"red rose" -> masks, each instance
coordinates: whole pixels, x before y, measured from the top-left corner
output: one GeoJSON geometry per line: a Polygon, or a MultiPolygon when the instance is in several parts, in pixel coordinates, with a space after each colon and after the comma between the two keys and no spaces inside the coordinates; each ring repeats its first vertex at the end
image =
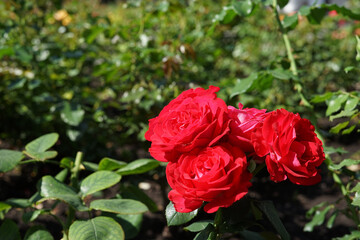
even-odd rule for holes
{"type": "Polygon", "coordinates": [[[163,108],[158,117],[149,120],[149,129],[144,136],[147,140],[153,142],[149,150],[150,154],[157,160],[167,162],[165,161],[175,162],[179,158],[180,154],[188,152],[197,147],[206,147],[214,144],[224,135],[229,131],[229,120],[227,114],[227,106],[223,100],[216,97],[216,92],[220,89],[211,85],[208,90],[202,88],[192,89],[185,91],[163,108]]]}
{"type": "Polygon", "coordinates": [[[232,121],[230,124],[230,134],[228,134],[229,140],[232,144],[241,147],[242,151],[250,153],[255,151],[251,142],[251,136],[254,131],[261,125],[264,119],[267,114],[265,109],[259,110],[255,108],[247,108],[243,109],[243,105],[239,102],[239,110],[229,105],[228,108],[229,116],[232,121]]]}
{"type": "Polygon", "coordinates": [[[321,141],[317,137],[314,127],[309,120],[303,119],[297,114],[289,112],[284,109],[280,109],[272,112],[266,117],[261,128],[255,131],[251,138],[257,155],[261,156],[266,156],[266,164],[271,180],[277,182],[282,181],[288,178],[291,182],[302,185],[310,185],[318,183],[321,179],[319,167],[325,158],[321,141]]]}
{"type": "Polygon", "coordinates": [[[228,207],[241,198],[248,192],[248,189],[251,185],[250,180],[252,176],[247,169],[247,162],[245,154],[240,149],[229,144],[224,143],[220,145],[200,149],[198,148],[186,154],[182,154],[177,163],[170,162],[167,166],[166,171],[167,180],[172,189],[169,193],[168,197],[173,202],[177,212],[190,212],[200,207],[204,201],[209,203],[205,205],[204,210],[209,213],[213,213],[221,207],[228,207]]]}

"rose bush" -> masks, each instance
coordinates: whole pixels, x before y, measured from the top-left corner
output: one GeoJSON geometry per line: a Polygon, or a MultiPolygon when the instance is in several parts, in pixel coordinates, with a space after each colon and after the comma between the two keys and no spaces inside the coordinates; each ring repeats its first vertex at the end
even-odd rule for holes
{"type": "Polygon", "coordinates": [[[201,88],[192,89],[185,91],[163,108],[158,117],[149,120],[149,129],[144,136],[147,140],[153,142],[149,150],[150,154],[157,160],[167,162],[175,162],[179,158],[180,154],[188,152],[197,147],[206,147],[214,144],[229,131],[229,119],[227,113],[227,104],[221,99],[217,98],[216,92],[220,89],[211,85],[208,90],[201,88]]]}
{"type": "MultiPolygon", "coordinates": [[[[321,141],[317,137],[309,120],[300,118],[300,116],[282,109],[266,113],[266,109],[244,108],[239,102],[239,109],[226,105],[224,101],[216,97],[216,92],[220,89],[211,85],[208,90],[200,88],[185,91],[167,105],[160,113],[158,117],[149,120],[149,129],[145,135],[146,139],[153,142],[149,150],[154,158],[160,161],[168,161],[166,172],[167,180],[172,189],[168,195],[177,212],[191,212],[201,207],[205,201],[204,210],[209,213],[215,212],[221,207],[228,207],[245,195],[251,185],[252,174],[248,170],[248,160],[252,159],[258,164],[266,163],[271,180],[278,182],[289,178],[294,184],[309,185],[319,182],[321,178],[318,167],[325,159],[321,141]]],[[[253,162],[252,170],[256,169],[253,162]]]]}
{"type": "Polygon", "coordinates": [[[285,180],[288,178],[291,182],[302,185],[310,185],[318,183],[321,179],[320,172],[318,168],[325,158],[321,141],[317,137],[314,127],[309,120],[301,118],[298,114],[291,113],[284,109],[280,109],[272,112],[266,117],[261,128],[259,128],[253,133],[252,140],[256,154],[262,157],[266,155],[266,164],[271,180],[277,182],[285,180]]]}
{"type": "Polygon", "coordinates": [[[250,180],[252,176],[247,169],[247,161],[246,156],[242,150],[229,144],[224,143],[213,147],[202,148],[198,148],[186,154],[181,155],[180,159],[175,163],[168,163],[166,170],[167,179],[172,189],[169,194],[169,198],[174,204],[176,211],[181,212],[190,212],[200,207],[205,202],[209,202],[205,205],[204,210],[209,213],[215,212],[221,207],[228,207],[241,198],[248,192],[248,189],[251,185],[250,180]]]}

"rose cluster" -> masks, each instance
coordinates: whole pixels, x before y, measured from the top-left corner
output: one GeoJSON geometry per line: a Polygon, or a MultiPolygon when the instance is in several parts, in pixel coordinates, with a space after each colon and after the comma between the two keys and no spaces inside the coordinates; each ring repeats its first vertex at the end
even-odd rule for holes
{"type": "Polygon", "coordinates": [[[205,203],[204,210],[209,213],[213,213],[221,207],[228,207],[245,195],[251,185],[252,174],[248,170],[248,159],[254,159],[257,164],[265,163],[271,179],[276,182],[288,179],[294,183],[302,185],[311,185],[319,182],[321,178],[318,167],[325,159],[322,144],[316,135],[314,127],[309,120],[302,118],[298,115],[282,109],[270,112],[253,108],[244,108],[240,103],[238,109],[227,105],[223,100],[217,97],[218,87],[210,86],[209,89],[198,88],[185,91],[163,108],[158,116],[149,120],[149,128],[144,137],[152,143],[149,151],[152,156],[159,161],[168,162],[166,169],[167,180],[172,189],[168,195],[178,212],[190,212],[200,207],[205,203]]]}

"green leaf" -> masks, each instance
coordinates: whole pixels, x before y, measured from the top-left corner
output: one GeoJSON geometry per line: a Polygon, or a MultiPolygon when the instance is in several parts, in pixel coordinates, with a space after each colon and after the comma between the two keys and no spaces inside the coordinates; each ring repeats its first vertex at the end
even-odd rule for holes
{"type": "Polygon", "coordinates": [[[23,87],[24,86],[26,82],[26,78],[19,78],[17,79],[16,79],[12,81],[11,82],[8,86],[7,88],[11,91],[12,90],[18,89],[23,87]]]}
{"type": "Polygon", "coordinates": [[[16,198],[10,198],[5,201],[5,203],[11,205],[12,207],[19,208],[23,208],[30,207],[31,205],[30,201],[28,199],[16,198]]]}
{"type": "Polygon", "coordinates": [[[158,211],[158,208],[155,202],[139,188],[133,185],[129,185],[125,186],[121,186],[122,197],[137,200],[145,204],[151,212],[155,212],[158,211]]]}
{"type": "Polygon", "coordinates": [[[200,232],[195,236],[194,240],[214,240],[216,235],[215,234],[215,229],[213,225],[211,224],[209,224],[205,229],[200,232]]]}
{"type": "Polygon", "coordinates": [[[124,232],[121,226],[114,220],[112,218],[100,216],[86,221],[76,221],[70,226],[69,233],[69,240],[121,240],[125,239],[124,232]]]}
{"type": "Polygon", "coordinates": [[[13,56],[15,53],[14,48],[10,47],[5,48],[3,47],[1,48],[0,49],[0,59],[4,58],[2,57],[5,56],[13,56]]]}
{"type": "Polygon", "coordinates": [[[348,128],[343,130],[341,134],[344,135],[349,134],[355,129],[356,125],[352,125],[352,126],[348,128]]]}
{"type": "Polygon", "coordinates": [[[299,13],[303,16],[306,16],[310,14],[311,7],[307,6],[303,6],[299,9],[299,13]]]}
{"type": "Polygon", "coordinates": [[[270,74],[267,72],[258,72],[258,73],[257,77],[252,85],[248,91],[257,90],[260,92],[264,92],[263,91],[272,87],[273,78],[272,74],[270,74]]]}
{"type": "Polygon", "coordinates": [[[186,227],[183,228],[186,230],[192,232],[198,232],[204,230],[209,224],[213,224],[214,221],[212,220],[204,220],[196,222],[195,222],[186,227]]]}
{"type": "Polygon", "coordinates": [[[114,185],[120,181],[121,177],[121,176],[113,172],[109,171],[97,171],[99,172],[95,172],[88,176],[82,181],[80,186],[80,190],[82,197],[84,197],[88,195],[99,191],[110,187],[114,185]]]}
{"type": "Polygon", "coordinates": [[[104,27],[96,26],[95,26],[90,29],[85,31],[84,35],[86,39],[86,41],[89,45],[90,44],[96,39],[98,35],[104,31],[105,29],[104,27]]]}
{"type": "Polygon", "coordinates": [[[19,230],[16,224],[11,220],[7,219],[6,218],[0,227],[0,239],[3,240],[21,240],[21,238],[19,230]]]}
{"type": "Polygon", "coordinates": [[[248,167],[247,168],[250,173],[252,173],[256,168],[256,162],[252,159],[251,159],[248,164],[248,167]]]}
{"type": "Polygon", "coordinates": [[[287,28],[288,30],[293,29],[297,26],[298,22],[298,15],[297,13],[291,16],[286,15],[282,23],[284,28],[287,28]]]}
{"type": "Polygon", "coordinates": [[[258,206],[257,208],[252,200],[250,203],[252,213],[255,219],[255,220],[259,221],[257,220],[262,220],[263,218],[263,213],[259,210],[258,206]]]}
{"type": "Polygon", "coordinates": [[[165,212],[167,223],[168,226],[174,226],[183,224],[188,222],[194,218],[197,214],[198,213],[198,209],[188,213],[180,213],[176,211],[172,202],[170,202],[167,206],[165,212]]]}
{"type": "Polygon", "coordinates": [[[317,95],[311,99],[311,102],[314,103],[318,103],[323,102],[329,99],[333,96],[333,93],[332,92],[328,92],[326,93],[321,95],[317,95]]]}
{"type": "Polygon", "coordinates": [[[340,147],[336,148],[332,147],[324,146],[324,152],[327,154],[337,153],[340,154],[348,153],[349,152],[344,149],[345,148],[340,147]]]}
{"type": "Polygon", "coordinates": [[[11,170],[16,167],[19,162],[24,158],[24,155],[20,152],[11,150],[1,149],[0,152],[0,172],[6,172],[11,170]]]}
{"type": "Polygon", "coordinates": [[[329,101],[328,106],[326,112],[326,116],[328,116],[337,111],[340,110],[342,104],[347,100],[348,96],[349,95],[343,94],[340,95],[333,98],[329,101]]]}
{"type": "Polygon", "coordinates": [[[99,162],[99,166],[98,170],[108,170],[110,171],[118,169],[126,165],[126,162],[120,161],[110,158],[104,158],[99,162]]]}
{"type": "Polygon", "coordinates": [[[36,210],[27,212],[24,213],[22,218],[25,223],[28,223],[33,221],[44,211],[42,210],[36,210]]]}
{"type": "Polygon", "coordinates": [[[45,176],[39,181],[38,188],[41,196],[47,199],[56,199],[61,200],[69,204],[80,211],[85,211],[89,209],[83,205],[81,200],[77,193],[75,192],[69,187],[51,176],[45,176]]]}
{"type": "Polygon", "coordinates": [[[26,232],[24,240],[52,240],[54,239],[50,233],[44,228],[40,226],[33,226],[26,232]]]}
{"type": "Polygon", "coordinates": [[[339,211],[335,210],[331,215],[328,220],[326,226],[326,227],[330,229],[332,228],[335,220],[339,213],[339,211]]]}
{"type": "Polygon", "coordinates": [[[344,237],[335,238],[335,240],[356,240],[360,239],[360,231],[354,230],[356,231],[351,231],[351,233],[343,236],[344,237]]]}
{"type": "Polygon", "coordinates": [[[93,172],[100,170],[97,168],[99,168],[98,164],[90,162],[84,161],[83,160],[82,164],[86,170],[90,171],[94,171],[93,172]]]}
{"type": "Polygon", "coordinates": [[[359,99],[358,98],[354,98],[350,97],[349,100],[348,98],[345,104],[344,110],[347,112],[349,112],[353,110],[358,104],[359,103],[359,99]]]}
{"type": "Polygon", "coordinates": [[[277,231],[279,233],[283,240],[290,240],[290,236],[280,219],[276,210],[272,202],[270,201],[260,201],[262,202],[257,202],[256,204],[258,207],[267,217],[277,231]]]}
{"type": "Polygon", "coordinates": [[[60,162],[60,167],[70,169],[72,168],[75,160],[73,159],[75,158],[66,157],[64,158],[62,158],[60,162]]]}
{"type": "Polygon", "coordinates": [[[142,203],[138,201],[130,199],[102,199],[98,200],[95,200],[90,203],[90,208],[93,209],[98,210],[115,213],[122,214],[139,214],[148,211],[148,208],[142,203]]]}
{"type": "Polygon", "coordinates": [[[320,226],[324,222],[326,214],[335,206],[332,205],[330,205],[328,206],[322,210],[316,210],[315,214],[310,222],[305,225],[303,230],[306,232],[312,232],[315,226],[320,226]]]}
{"type": "Polygon", "coordinates": [[[350,192],[360,192],[360,182],[358,182],[356,186],[352,188],[350,192]]]}
{"type": "Polygon", "coordinates": [[[311,24],[320,24],[323,18],[326,16],[327,10],[323,8],[312,7],[310,10],[310,13],[306,15],[306,16],[308,20],[311,24]]]}
{"type": "Polygon", "coordinates": [[[143,217],[143,214],[129,215],[124,215],[118,214],[112,217],[112,218],[116,220],[122,227],[125,233],[126,239],[130,239],[136,237],[140,231],[143,217]]]}
{"type": "Polygon", "coordinates": [[[25,146],[25,150],[27,150],[23,152],[30,157],[37,160],[42,161],[46,160],[47,159],[53,158],[57,155],[57,151],[46,151],[54,145],[58,139],[59,135],[56,133],[50,133],[45,135],[44,135],[32,141],[25,146]]]}
{"type": "Polygon", "coordinates": [[[280,79],[284,80],[288,80],[296,77],[290,72],[290,71],[279,68],[277,69],[276,69],[269,71],[274,77],[280,79]]]}
{"type": "Polygon", "coordinates": [[[336,134],[337,134],[343,129],[348,126],[349,122],[350,121],[345,121],[347,122],[343,122],[338,124],[330,129],[330,132],[336,134]]]}
{"type": "Polygon", "coordinates": [[[360,192],[356,192],[351,204],[355,206],[360,207],[360,192]]]}
{"type": "Polygon", "coordinates": [[[335,115],[331,115],[329,119],[331,121],[333,121],[335,119],[344,117],[348,117],[352,116],[356,113],[357,113],[358,110],[348,111],[342,110],[341,112],[335,115]]]}
{"type": "Polygon", "coordinates": [[[345,7],[337,5],[338,4],[322,4],[321,7],[329,11],[334,10],[343,15],[355,20],[360,20],[360,14],[355,13],[349,9],[345,7]]]}
{"type": "Polygon", "coordinates": [[[0,211],[6,211],[10,209],[11,209],[11,205],[8,204],[4,202],[0,202],[0,211]]]}
{"type": "Polygon", "coordinates": [[[253,4],[251,0],[244,0],[242,1],[233,1],[232,4],[234,11],[240,16],[245,17],[251,14],[251,13],[253,9],[253,4]]]}
{"type": "Polygon", "coordinates": [[[330,164],[329,169],[334,170],[338,170],[342,168],[342,167],[354,165],[360,164],[360,160],[349,159],[345,159],[343,160],[338,164],[331,165],[330,164]]]}
{"type": "Polygon", "coordinates": [[[46,159],[50,159],[55,157],[57,156],[57,152],[55,151],[50,151],[34,153],[30,153],[26,151],[24,151],[25,154],[30,157],[39,161],[45,161],[46,159]]]}
{"type": "Polygon", "coordinates": [[[131,175],[144,173],[155,168],[159,166],[160,162],[152,159],[139,159],[129,163],[125,166],[116,171],[120,174],[123,175],[131,175]]]}
{"type": "Polygon", "coordinates": [[[56,133],[50,133],[37,138],[29,143],[25,146],[26,151],[30,153],[39,153],[44,152],[53,146],[57,141],[59,137],[60,136],[56,133]]]}
{"type": "Polygon", "coordinates": [[[355,67],[353,66],[349,66],[345,68],[344,71],[346,74],[355,69],[355,67]]]}
{"type": "Polygon", "coordinates": [[[233,97],[246,92],[252,86],[254,81],[257,79],[257,75],[256,73],[252,73],[250,76],[244,79],[238,79],[238,83],[232,88],[230,98],[234,98],[233,97]]]}
{"type": "Polygon", "coordinates": [[[61,112],[61,119],[66,123],[72,126],[77,126],[82,122],[85,112],[81,107],[80,105],[72,105],[68,102],[64,102],[64,106],[61,112]]]}
{"type": "Polygon", "coordinates": [[[288,4],[289,0],[278,0],[277,2],[280,8],[282,8],[286,6],[288,4]]]}
{"type": "Polygon", "coordinates": [[[68,169],[64,169],[58,173],[55,177],[55,179],[56,179],[61,182],[64,182],[68,174],[69,170],[68,169]]]}

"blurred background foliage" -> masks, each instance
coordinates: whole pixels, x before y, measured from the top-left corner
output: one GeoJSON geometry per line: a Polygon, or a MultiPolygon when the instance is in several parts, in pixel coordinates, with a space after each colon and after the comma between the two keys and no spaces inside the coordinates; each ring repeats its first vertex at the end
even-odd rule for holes
{"type": "MultiPolygon", "coordinates": [[[[188,87],[216,85],[221,87],[220,97],[235,106],[240,101],[247,107],[265,108],[272,110],[281,107],[300,113],[305,117],[313,118],[294,89],[293,79],[288,71],[290,64],[272,11],[259,8],[253,10],[250,16],[242,17],[227,9],[229,2],[224,0],[214,1],[174,0],[152,1],[132,0],[124,1],[83,1],[8,0],[0,2],[0,139],[14,146],[20,146],[42,134],[54,131],[59,133],[61,143],[58,151],[69,157],[80,149],[90,158],[99,159],[103,156],[123,156],[126,160],[136,159],[143,148],[145,153],[149,145],[143,140],[148,120],[158,114],[162,107],[188,87]],[[243,79],[250,79],[253,84],[244,90],[243,79]]],[[[338,15],[334,16],[328,15],[318,24],[312,24],[305,18],[300,16],[297,28],[289,33],[305,96],[308,100],[330,91],[360,91],[358,79],[359,69],[356,60],[356,35],[360,35],[360,22],[338,15]]],[[[346,4],[355,12],[360,9],[360,1],[351,0],[346,4]]],[[[327,106],[319,104],[316,110],[324,117],[327,106]]]]}

